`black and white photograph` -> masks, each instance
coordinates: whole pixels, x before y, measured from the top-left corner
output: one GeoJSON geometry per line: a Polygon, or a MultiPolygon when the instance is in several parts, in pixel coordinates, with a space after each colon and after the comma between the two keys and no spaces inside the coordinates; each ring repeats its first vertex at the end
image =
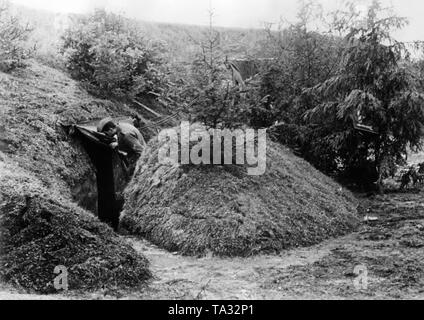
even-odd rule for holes
{"type": "Polygon", "coordinates": [[[9,301],[168,301],[155,310],[171,319],[232,316],[260,316],[254,302],[313,301],[424,300],[424,1],[417,0],[0,0],[0,300],[9,301]]]}

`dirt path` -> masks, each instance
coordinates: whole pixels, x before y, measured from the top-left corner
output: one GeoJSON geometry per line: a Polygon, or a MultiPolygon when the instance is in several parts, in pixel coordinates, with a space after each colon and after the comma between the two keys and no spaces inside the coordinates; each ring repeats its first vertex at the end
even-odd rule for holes
{"type": "Polygon", "coordinates": [[[343,243],[351,241],[352,235],[335,240],[331,240],[314,247],[287,251],[278,256],[258,256],[250,258],[235,258],[221,259],[213,257],[208,257],[200,259],[171,254],[148,243],[134,239],[128,239],[138,251],[143,253],[151,261],[151,268],[156,277],[150,285],[150,290],[138,298],[157,299],[211,299],[215,300],[242,299],[283,299],[288,297],[280,288],[268,288],[264,286],[268,278],[267,274],[275,273],[293,267],[304,266],[315,263],[331,253],[331,251],[343,243]]]}
{"type": "MultiPolygon", "coordinates": [[[[144,292],[98,292],[94,294],[65,296],[59,295],[48,297],[55,299],[106,299],[224,299],[398,299],[424,299],[424,211],[423,194],[396,194],[372,199],[362,199],[362,215],[367,215],[378,220],[363,224],[358,232],[342,238],[330,240],[313,247],[290,250],[276,256],[259,256],[250,258],[220,259],[215,257],[197,258],[179,256],[160,249],[145,241],[133,238],[126,238],[134,247],[151,261],[151,268],[155,277],[144,292]],[[367,286],[361,289],[354,285],[356,277],[354,270],[358,265],[367,269],[367,286]]],[[[45,299],[45,296],[23,295],[10,289],[0,289],[0,299],[45,299]]]]}
{"type": "MultiPolygon", "coordinates": [[[[304,266],[315,262],[330,254],[332,249],[349,240],[351,236],[335,240],[331,240],[314,247],[287,251],[278,256],[258,256],[250,258],[232,258],[222,259],[214,257],[198,258],[182,256],[170,253],[157,247],[146,241],[131,237],[126,238],[132,244],[135,249],[149,259],[154,277],[147,291],[143,293],[132,292],[120,293],[119,296],[124,296],[128,299],[212,299],[216,300],[237,299],[279,299],[284,298],[284,293],[277,289],[262,289],[264,274],[271,270],[275,272],[295,266],[304,266]]],[[[55,299],[78,298],[78,296],[71,296],[57,295],[49,296],[22,294],[10,287],[0,289],[0,300],[7,299],[55,299]]],[[[84,297],[89,298],[102,298],[103,293],[98,292],[84,297]]]]}

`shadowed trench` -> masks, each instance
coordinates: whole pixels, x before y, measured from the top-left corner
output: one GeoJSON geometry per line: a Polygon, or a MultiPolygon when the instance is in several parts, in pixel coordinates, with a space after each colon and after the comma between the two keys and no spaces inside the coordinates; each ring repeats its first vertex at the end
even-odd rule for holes
{"type": "MultiPolygon", "coordinates": [[[[95,169],[96,182],[94,187],[97,189],[96,199],[97,197],[96,209],[92,204],[90,210],[97,213],[99,220],[107,224],[117,231],[119,224],[119,219],[120,213],[123,207],[124,201],[122,193],[129,181],[127,174],[124,168],[125,164],[116,151],[110,150],[108,138],[103,135],[89,129],[85,127],[75,126],[73,133],[77,139],[81,142],[91,161],[95,169]]],[[[86,194],[79,197],[88,197],[91,199],[84,199],[83,202],[88,203],[93,203],[93,195],[89,196],[86,194]]]]}

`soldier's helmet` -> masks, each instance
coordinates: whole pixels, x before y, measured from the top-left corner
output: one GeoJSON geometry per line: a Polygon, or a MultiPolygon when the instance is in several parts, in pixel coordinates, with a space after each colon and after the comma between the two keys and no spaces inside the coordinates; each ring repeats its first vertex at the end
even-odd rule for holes
{"type": "Polygon", "coordinates": [[[100,133],[103,132],[104,127],[109,123],[112,122],[114,122],[112,118],[111,117],[107,117],[107,118],[101,120],[98,125],[97,127],[97,131],[100,133]]]}

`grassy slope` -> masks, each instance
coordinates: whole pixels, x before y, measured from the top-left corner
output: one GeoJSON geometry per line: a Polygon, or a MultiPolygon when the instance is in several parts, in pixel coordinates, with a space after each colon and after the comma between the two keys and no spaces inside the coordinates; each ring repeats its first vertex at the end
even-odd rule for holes
{"type": "Polygon", "coordinates": [[[17,162],[20,167],[31,172],[42,181],[45,187],[66,192],[80,185],[93,175],[93,169],[89,163],[87,155],[76,141],[67,136],[60,123],[68,124],[84,122],[108,116],[130,115],[132,111],[127,107],[114,104],[108,101],[95,99],[78,87],[77,83],[59,71],[33,62],[29,68],[12,75],[0,74],[0,111],[2,115],[0,122],[1,138],[10,158],[17,162]]]}
{"type": "Polygon", "coordinates": [[[127,108],[104,101],[94,99],[78,87],[76,83],[60,72],[32,62],[29,68],[12,75],[0,73],[0,222],[1,246],[0,274],[6,281],[43,292],[52,292],[53,268],[61,263],[70,269],[71,289],[86,289],[117,285],[139,285],[149,277],[147,261],[114,235],[112,230],[102,224],[94,217],[74,204],[73,199],[85,193],[79,186],[93,178],[93,170],[86,154],[79,144],[67,135],[60,124],[86,121],[110,115],[126,115],[132,111],[127,108]]]}

